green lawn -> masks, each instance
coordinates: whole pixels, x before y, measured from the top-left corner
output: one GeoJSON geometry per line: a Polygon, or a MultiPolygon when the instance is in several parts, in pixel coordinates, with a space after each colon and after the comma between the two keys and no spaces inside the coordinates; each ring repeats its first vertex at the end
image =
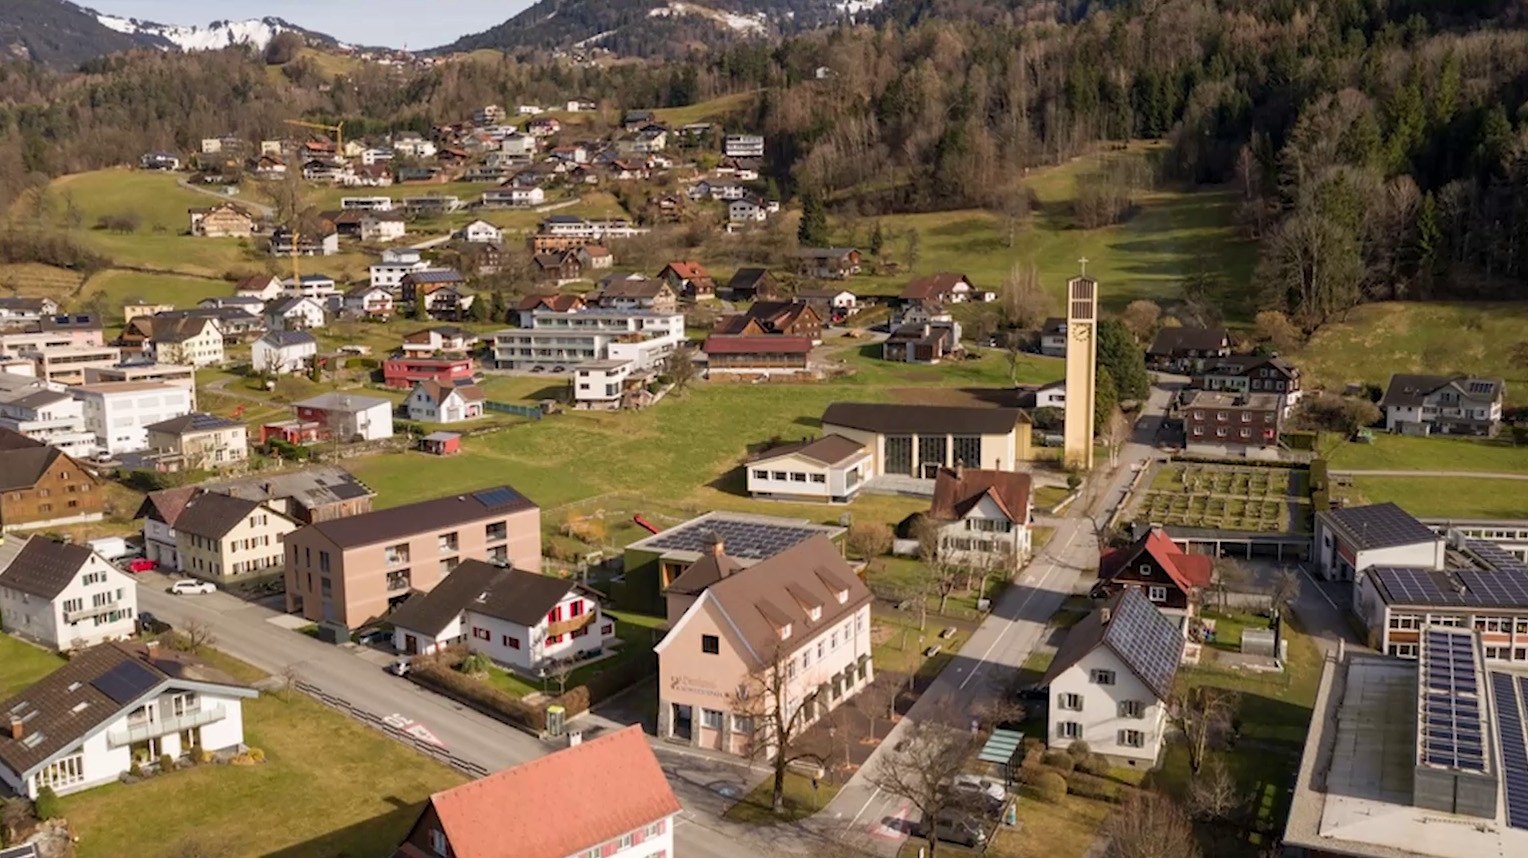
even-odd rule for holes
{"type": "Polygon", "coordinates": [[[71,226],[70,206],[77,214],[77,226],[92,230],[101,217],[134,214],[139,220],[139,231],[144,233],[167,232],[173,234],[185,232],[189,227],[188,209],[211,206],[218,201],[212,197],[178,187],[179,174],[116,168],[69,175],[54,180],[47,188],[45,199],[54,223],[71,226]]]}
{"type": "MultiPolygon", "coordinates": [[[[616,622],[615,634],[624,643],[615,656],[575,669],[569,674],[567,688],[573,688],[586,682],[595,674],[632,661],[651,651],[653,646],[661,637],[666,619],[626,612],[606,611],[616,622]]],[[[489,670],[488,681],[507,693],[521,697],[542,691],[541,682],[495,666],[489,670]]],[[[548,686],[548,692],[557,694],[557,685],[554,680],[548,686]]]]}
{"type": "Polygon", "coordinates": [[[129,302],[167,303],[179,308],[192,308],[203,298],[232,295],[234,285],[225,280],[181,275],[154,274],[135,271],[113,269],[101,272],[91,277],[82,290],[79,305],[86,306],[99,294],[104,302],[106,321],[113,323],[121,323],[123,306],[129,302]]]}
{"type": "Polygon", "coordinates": [[[725,812],[724,817],[733,822],[749,825],[770,825],[781,822],[792,822],[813,815],[828,805],[840,788],[821,778],[815,790],[811,778],[793,771],[787,771],[784,784],[784,809],[778,816],[773,810],[773,776],[768,776],[756,787],[725,812]]]}
{"type": "Polygon", "coordinates": [[[758,92],[742,92],[722,96],[683,107],[657,109],[653,111],[657,119],[672,126],[681,126],[687,124],[701,122],[723,122],[728,118],[740,115],[751,109],[758,96],[758,92]]]}
{"type": "MultiPolygon", "coordinates": [[[[887,239],[883,256],[906,266],[905,243],[901,236],[913,228],[919,233],[919,254],[912,272],[891,276],[860,276],[849,281],[850,289],[877,294],[897,294],[910,277],[940,271],[961,271],[980,287],[997,286],[1015,263],[1035,264],[1059,311],[1066,280],[1078,273],[1080,257],[1088,258],[1087,272],[1099,280],[1101,301],[1107,309],[1118,310],[1139,297],[1168,303],[1182,298],[1181,280],[1199,270],[1221,276],[1225,285],[1217,301],[1229,320],[1251,320],[1253,295],[1244,285],[1250,281],[1256,254],[1255,244],[1238,236],[1233,225],[1234,194],[1229,191],[1167,187],[1141,195],[1138,213],[1125,223],[1101,229],[1077,230],[1070,211],[1078,177],[1099,165],[1098,158],[1137,157],[1149,147],[1137,147],[1128,155],[1113,154],[1080,158],[1062,166],[1034,172],[1026,182],[1039,199],[1040,206],[1009,248],[1000,218],[989,211],[971,210],[887,216],[879,219],[887,239]]],[[[871,219],[861,219],[851,236],[849,223],[840,220],[834,241],[864,245],[868,239],[871,219]]]]}
{"type": "Polygon", "coordinates": [[[64,660],[54,653],[6,634],[0,634],[0,700],[20,691],[63,664],[64,660]]]}
{"type": "MultiPolygon", "coordinates": [[[[1103,821],[1113,812],[1114,806],[1105,802],[1070,795],[1054,804],[1044,800],[1026,787],[1018,793],[1016,808],[1019,827],[1013,828],[1001,827],[985,854],[990,858],[1082,858],[1094,844],[1103,821]]],[[[944,854],[946,845],[941,844],[939,853],[944,854]]]]}
{"type": "Polygon", "coordinates": [[[1428,477],[1403,478],[1399,477],[1354,477],[1348,499],[1355,502],[1354,493],[1369,503],[1395,502],[1413,515],[1432,518],[1489,519],[1520,519],[1528,508],[1528,480],[1428,477]]]}
{"type": "Polygon", "coordinates": [[[1528,404],[1528,365],[1514,365],[1509,357],[1514,346],[1528,339],[1528,303],[1437,303],[1389,302],[1365,305],[1348,313],[1345,320],[1323,326],[1302,349],[1290,356],[1301,369],[1307,389],[1319,385],[1340,390],[1348,383],[1365,383],[1383,387],[1394,372],[1480,374],[1505,378],[1508,404],[1528,404]]]}
{"type": "MultiPolygon", "coordinates": [[[[1337,470],[1417,470],[1440,471],[1483,471],[1517,473],[1528,473],[1528,446],[1514,447],[1508,439],[1474,439],[1439,437],[1417,437],[1376,432],[1371,443],[1342,442],[1329,456],[1330,468],[1337,470]]],[[[1324,450],[1329,438],[1324,435],[1321,442],[1324,450]]]]}

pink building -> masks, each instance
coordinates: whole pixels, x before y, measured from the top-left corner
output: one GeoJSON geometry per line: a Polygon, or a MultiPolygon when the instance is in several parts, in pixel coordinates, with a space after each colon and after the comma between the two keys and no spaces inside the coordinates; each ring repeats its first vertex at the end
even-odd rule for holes
{"type": "Polygon", "coordinates": [[[479,560],[539,572],[541,565],[540,508],[509,486],[499,486],[461,495],[456,495],[309,525],[286,535],[286,609],[315,622],[331,622],[353,630],[382,617],[416,591],[430,591],[465,560],[479,560]]]}
{"type": "Polygon", "coordinates": [[[655,649],[659,656],[659,736],[686,740],[693,746],[738,754],[772,746],[772,719],[765,716],[766,688],[785,686],[788,716],[810,725],[868,685],[873,679],[870,628],[871,593],[827,536],[815,536],[749,567],[728,555],[720,539],[665,590],[671,630],[655,649]]]}
{"type": "Polygon", "coordinates": [[[385,360],[383,367],[384,382],[388,387],[411,389],[418,381],[433,381],[449,386],[469,382],[473,379],[473,361],[469,358],[457,359],[398,357],[385,360]]]}

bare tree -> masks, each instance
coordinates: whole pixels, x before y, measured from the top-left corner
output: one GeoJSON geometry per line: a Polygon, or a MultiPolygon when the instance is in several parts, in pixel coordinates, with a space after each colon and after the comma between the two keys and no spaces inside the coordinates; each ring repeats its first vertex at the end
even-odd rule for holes
{"type": "Polygon", "coordinates": [[[1131,302],[1121,314],[1121,321],[1137,340],[1142,343],[1149,342],[1155,333],[1162,314],[1161,307],[1151,300],[1138,299],[1131,302]]]}
{"type": "Polygon", "coordinates": [[[1213,562],[1213,574],[1211,588],[1218,596],[1218,601],[1222,610],[1226,609],[1229,601],[1228,597],[1231,592],[1245,592],[1250,589],[1254,581],[1251,571],[1242,563],[1233,557],[1216,557],[1213,562]]]}
{"type": "Polygon", "coordinates": [[[998,288],[998,308],[1003,325],[1011,328],[1030,329],[1038,327],[1053,311],[1053,303],[1050,295],[1045,291],[1038,269],[1035,265],[1015,262],[998,288]]]}
{"type": "Polygon", "coordinates": [[[877,720],[884,720],[893,725],[897,719],[896,704],[900,697],[901,689],[900,683],[888,681],[878,680],[861,690],[854,698],[856,707],[865,715],[870,724],[870,737],[875,740],[877,720]]]}
{"type": "Polygon", "coordinates": [[[884,522],[860,522],[850,526],[846,538],[846,547],[863,560],[872,561],[890,551],[895,537],[890,529],[884,522]]]}
{"type": "Polygon", "coordinates": [[[1005,359],[1008,367],[1011,384],[1018,385],[1018,368],[1024,353],[1023,348],[1025,337],[1019,330],[1010,330],[1005,332],[1002,338],[1005,359]]]}
{"type": "Polygon", "coordinates": [[[1233,814],[1243,805],[1244,796],[1222,760],[1211,759],[1197,777],[1192,779],[1189,786],[1188,809],[1194,818],[1212,822],[1223,821],[1233,814]]]}
{"type": "Polygon", "coordinates": [[[799,667],[794,653],[778,646],[758,669],[728,698],[732,712],[750,725],[745,752],[751,759],[767,761],[773,769],[772,810],[778,814],[784,811],[785,778],[791,764],[803,760],[824,765],[824,755],[803,740],[821,696],[820,688],[812,676],[797,676],[808,668],[799,667]]]}
{"type": "Polygon", "coordinates": [[[1117,466],[1119,460],[1119,456],[1130,436],[1131,424],[1117,405],[1109,413],[1102,426],[1104,439],[1108,447],[1111,467],[1117,466]]]}
{"type": "Polygon", "coordinates": [[[1277,616],[1282,616],[1298,598],[1302,587],[1302,581],[1299,571],[1286,567],[1279,570],[1274,579],[1268,593],[1271,609],[1277,616]]]}
{"type": "Polygon", "coordinates": [[[939,597],[938,614],[944,614],[948,600],[958,585],[961,569],[960,565],[950,561],[941,546],[941,523],[921,515],[914,526],[914,532],[919,544],[919,556],[927,571],[927,580],[939,597]]]}
{"type": "Polygon", "coordinates": [[[282,670],[279,677],[281,685],[283,699],[289,699],[292,691],[300,680],[296,663],[289,663],[282,670]]]}
{"type": "Polygon", "coordinates": [[[698,375],[698,369],[694,361],[693,356],[687,348],[680,347],[671,352],[665,361],[664,368],[674,386],[674,392],[681,395],[698,375]]]}
{"type": "Polygon", "coordinates": [[[1190,820],[1180,807],[1164,794],[1149,792],[1137,792],[1127,799],[1119,810],[1105,824],[1103,834],[1109,841],[1104,853],[1105,858],[1198,858],[1201,854],[1190,820]]]}
{"type": "Polygon", "coordinates": [[[967,758],[976,748],[977,737],[969,731],[952,728],[933,721],[920,721],[911,725],[900,745],[901,749],[882,754],[868,776],[870,785],[887,793],[904,799],[923,816],[925,837],[930,858],[937,855],[938,842],[934,832],[934,822],[943,812],[959,806],[960,798],[950,789],[953,778],[962,772],[967,758]]]}
{"type": "Polygon", "coordinates": [[[215,634],[207,624],[200,620],[193,619],[184,626],[184,636],[188,650],[192,652],[198,652],[204,647],[209,647],[215,645],[217,641],[215,634]]]}
{"type": "Polygon", "coordinates": [[[1196,773],[1201,770],[1212,741],[1228,733],[1239,702],[1239,696],[1236,692],[1212,686],[1193,686],[1174,700],[1172,708],[1172,720],[1188,742],[1191,769],[1196,773]]]}
{"type": "Polygon", "coordinates": [[[574,668],[573,660],[566,658],[557,658],[546,669],[546,677],[556,684],[559,697],[565,695],[569,680],[574,668]]]}

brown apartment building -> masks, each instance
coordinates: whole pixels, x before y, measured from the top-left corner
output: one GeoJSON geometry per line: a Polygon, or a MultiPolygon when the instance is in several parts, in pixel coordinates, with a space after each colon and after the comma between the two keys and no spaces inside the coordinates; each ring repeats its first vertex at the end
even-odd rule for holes
{"type": "Polygon", "coordinates": [[[1236,458],[1277,458],[1283,410],[1279,397],[1273,394],[1250,394],[1200,390],[1188,392],[1181,406],[1186,438],[1186,448],[1191,454],[1236,458]]]}
{"type": "Polygon", "coordinates": [[[286,535],[286,609],[315,622],[330,622],[353,630],[384,615],[414,592],[429,591],[463,560],[474,559],[513,565],[517,569],[540,572],[541,562],[540,508],[508,485],[307,525],[286,535]]]}
{"type": "Polygon", "coordinates": [[[55,448],[7,429],[0,429],[0,530],[6,531],[98,521],[103,517],[102,490],[96,478],[73,459],[55,448]]]}

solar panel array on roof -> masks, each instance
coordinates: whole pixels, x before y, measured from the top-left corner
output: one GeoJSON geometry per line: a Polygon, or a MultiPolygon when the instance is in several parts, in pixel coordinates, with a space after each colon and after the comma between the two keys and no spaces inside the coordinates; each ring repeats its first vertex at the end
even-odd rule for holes
{"type": "Polygon", "coordinates": [[[1495,707],[1497,731],[1502,752],[1502,763],[1507,823],[1512,828],[1528,829],[1528,742],[1525,742],[1522,706],[1518,693],[1519,689],[1528,694],[1528,685],[1506,673],[1492,672],[1491,677],[1495,707]]]}
{"type": "Polygon", "coordinates": [[[822,532],[821,528],[790,524],[713,517],[689,523],[659,534],[646,543],[650,547],[665,551],[680,551],[703,552],[709,549],[713,535],[723,541],[725,553],[733,557],[761,560],[771,557],[822,532]]]}
{"type": "Polygon", "coordinates": [[[135,700],[159,684],[160,678],[142,665],[129,661],[124,661],[109,670],[104,674],[90,681],[93,686],[119,704],[126,704],[135,700]]]}
{"type": "Polygon", "coordinates": [[[1167,699],[1183,652],[1184,641],[1175,624],[1159,611],[1138,588],[1128,588],[1123,593],[1106,626],[1103,640],[1163,699],[1167,699]]]}
{"type": "Polygon", "coordinates": [[[1392,603],[1428,605],[1461,605],[1465,602],[1458,592],[1445,586],[1441,574],[1425,569],[1401,567],[1378,567],[1368,572],[1382,588],[1392,603]]]}
{"type": "Polygon", "coordinates": [[[1473,636],[1468,630],[1429,628],[1424,633],[1420,656],[1420,705],[1418,737],[1420,763],[1461,771],[1482,773],[1488,770],[1481,690],[1478,686],[1480,672],[1473,636]]]}
{"type": "Polygon", "coordinates": [[[1346,533],[1349,540],[1360,550],[1369,550],[1428,542],[1439,538],[1432,530],[1394,503],[1344,508],[1323,513],[1326,518],[1346,533]]]}
{"type": "Polygon", "coordinates": [[[1528,574],[1528,566],[1521,560],[1495,543],[1485,540],[1469,539],[1464,542],[1465,548],[1482,562],[1501,572],[1514,572],[1528,574]]]}
{"type": "Polygon", "coordinates": [[[506,487],[497,487],[492,489],[476,492],[473,496],[488,509],[493,510],[517,503],[521,500],[521,496],[513,490],[506,487]]]}

